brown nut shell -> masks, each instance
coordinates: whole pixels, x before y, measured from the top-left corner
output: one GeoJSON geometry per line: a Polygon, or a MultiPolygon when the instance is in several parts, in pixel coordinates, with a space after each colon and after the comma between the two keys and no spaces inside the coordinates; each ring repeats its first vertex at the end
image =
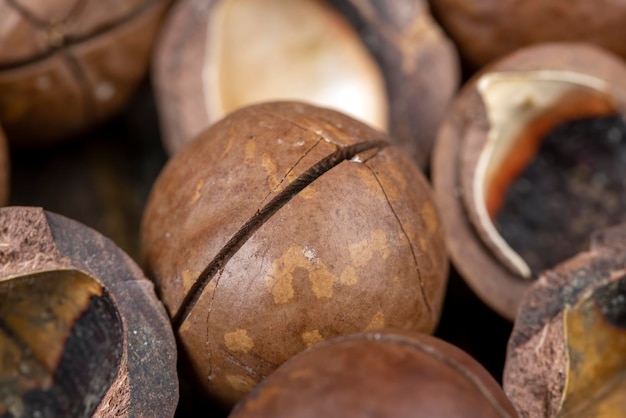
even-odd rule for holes
{"type": "Polygon", "coordinates": [[[595,234],[590,249],[546,272],[529,289],[522,300],[508,346],[503,382],[505,391],[522,417],[617,417],[626,415],[626,404],[622,395],[625,387],[626,351],[626,225],[620,225],[595,234]]]}
{"type": "Polygon", "coordinates": [[[399,149],[388,144],[386,136],[338,112],[299,103],[282,102],[252,106],[236,111],[204,132],[172,158],[158,178],[147,205],[142,225],[142,248],[148,266],[194,368],[207,390],[220,401],[230,406],[289,357],[314,344],[335,336],[388,326],[432,333],[439,317],[447,273],[443,236],[427,183],[415,164],[399,149]]]}
{"type": "Polygon", "coordinates": [[[396,331],[381,331],[343,336],[321,344],[292,358],[260,384],[238,404],[229,417],[234,418],[256,417],[263,418],[341,416],[346,418],[371,416],[390,417],[513,418],[517,416],[513,407],[497,383],[480,364],[463,351],[439,339],[425,335],[396,331]]]}
{"type": "Polygon", "coordinates": [[[23,146],[37,145],[62,141],[108,118],[124,106],[146,73],[153,41],[168,0],[144,0],[99,2],[94,0],[70,0],[38,1],[8,0],[0,3],[0,24],[4,29],[0,36],[0,119],[12,144],[23,146]]]}
{"type": "MultiPolygon", "coordinates": [[[[491,132],[494,128],[485,97],[487,93],[480,90],[480,83],[490,78],[522,77],[523,81],[546,78],[553,84],[560,85],[569,83],[568,79],[580,78],[600,85],[600,89],[573,90],[573,94],[566,96],[545,111],[540,106],[534,117],[527,120],[519,116],[505,119],[504,123],[518,123],[519,138],[539,138],[538,132],[548,130],[569,119],[611,113],[626,115],[626,68],[618,58],[598,48],[583,44],[556,43],[533,46],[518,51],[486,68],[467,83],[453,103],[439,133],[433,159],[433,184],[447,234],[447,245],[453,262],[469,285],[485,303],[509,320],[513,320],[523,293],[530,283],[528,273],[484,225],[484,219],[477,210],[478,200],[475,187],[481,160],[487,149],[491,132]]],[[[524,103],[532,107],[534,103],[532,99],[524,103]]],[[[514,93],[511,100],[520,99],[514,93]]],[[[501,118],[498,128],[503,127],[501,118]]]]}
{"type": "Polygon", "coordinates": [[[21,207],[0,208],[0,348],[3,360],[1,366],[0,416],[16,416],[173,417],[178,399],[178,383],[176,369],[176,345],[166,312],[154,293],[152,282],[147,281],[136,264],[110,241],[94,231],[70,219],[35,208],[21,207]]]}
{"type": "Polygon", "coordinates": [[[626,6],[620,0],[602,0],[591,3],[584,0],[567,1],[549,0],[536,2],[528,1],[500,0],[431,0],[432,7],[445,29],[455,41],[464,57],[475,66],[481,66],[523,47],[544,42],[588,42],[604,48],[626,58],[626,45],[623,41],[623,23],[626,18],[626,6]]]}
{"type": "Polygon", "coordinates": [[[458,85],[459,71],[455,49],[430,16],[425,1],[398,1],[306,0],[299,3],[274,0],[265,4],[253,17],[253,22],[236,24],[238,19],[249,19],[242,10],[255,4],[252,0],[247,6],[243,0],[187,0],[177,3],[168,19],[154,61],[155,84],[166,148],[170,155],[225,114],[239,107],[263,101],[298,100],[344,112],[379,129],[388,129],[391,137],[406,148],[422,168],[427,165],[437,129],[447,106],[458,85]],[[286,31],[272,43],[264,43],[265,36],[279,23],[286,31]],[[327,22],[319,24],[320,34],[306,19],[325,18],[327,22]],[[338,49],[338,59],[331,61],[323,51],[338,49]],[[296,30],[310,27],[299,43],[296,30]],[[287,47],[284,52],[280,39],[284,39],[287,47]],[[229,56],[234,49],[238,52],[234,58],[229,56]],[[274,85],[269,93],[265,85],[274,85]]]}

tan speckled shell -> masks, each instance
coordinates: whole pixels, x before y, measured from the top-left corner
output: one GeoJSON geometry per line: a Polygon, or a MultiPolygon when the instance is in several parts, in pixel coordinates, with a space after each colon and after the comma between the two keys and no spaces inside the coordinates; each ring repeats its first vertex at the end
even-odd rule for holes
{"type": "MultiPolygon", "coordinates": [[[[211,395],[230,406],[288,358],[314,344],[336,336],[385,326],[432,333],[439,318],[447,274],[447,260],[439,220],[428,185],[416,165],[399,148],[388,146],[378,150],[365,151],[323,173],[270,217],[239,247],[208,282],[177,332],[197,375],[211,395]]],[[[297,103],[270,103],[241,109],[211,127],[172,158],[156,182],[144,214],[142,236],[144,259],[171,316],[177,315],[190,288],[226,243],[273,198],[317,162],[354,144],[387,139],[383,134],[337,112],[297,103]]]]}

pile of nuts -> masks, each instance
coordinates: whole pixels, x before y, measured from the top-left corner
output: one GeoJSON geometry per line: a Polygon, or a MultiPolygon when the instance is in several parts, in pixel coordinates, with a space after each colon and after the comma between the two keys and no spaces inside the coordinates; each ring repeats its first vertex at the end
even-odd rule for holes
{"type": "Polygon", "coordinates": [[[539,418],[625,416],[626,322],[626,65],[623,39],[625,7],[617,2],[546,2],[420,0],[114,0],[6,0],[0,3],[0,417],[310,417],[329,416],[539,418]]]}

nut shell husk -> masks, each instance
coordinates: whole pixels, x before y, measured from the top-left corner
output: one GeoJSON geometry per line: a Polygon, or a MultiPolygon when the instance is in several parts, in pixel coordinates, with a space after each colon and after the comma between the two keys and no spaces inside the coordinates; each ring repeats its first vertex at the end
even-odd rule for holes
{"type": "Polygon", "coordinates": [[[383,331],[343,336],[321,344],[292,358],[260,384],[238,404],[229,417],[233,418],[256,417],[292,417],[296,418],[327,416],[361,417],[366,416],[405,417],[447,417],[454,418],[487,417],[512,418],[517,416],[512,405],[494,379],[471,357],[459,349],[441,340],[425,335],[394,331],[383,331]]]}
{"type": "Polygon", "coordinates": [[[178,334],[198,376],[209,393],[225,404],[232,405],[255,384],[291,356],[320,341],[339,335],[388,326],[432,333],[439,317],[447,273],[443,236],[426,181],[413,162],[399,149],[388,144],[384,135],[338,112],[297,103],[270,103],[244,108],[229,115],[196,138],[171,159],[157,180],[146,208],[142,226],[142,247],[147,265],[167,308],[179,326],[178,334]],[[273,215],[259,222],[258,215],[304,177],[311,184],[284,200],[273,215]],[[324,172],[321,161],[341,155],[337,165],[324,172]],[[366,148],[352,156],[342,154],[362,145],[366,148]],[[231,240],[244,236],[235,246],[231,240]]]}
{"type": "Polygon", "coordinates": [[[446,241],[452,261],[465,280],[479,297],[499,314],[512,321],[515,317],[522,295],[531,282],[523,279],[503,264],[485,244],[479,232],[472,224],[464,200],[464,194],[468,194],[468,185],[475,174],[478,158],[486,142],[489,123],[484,104],[476,85],[482,75],[493,72],[548,70],[565,70],[593,76],[605,81],[609,85],[619,113],[626,116],[626,68],[617,57],[591,45],[570,43],[556,43],[532,46],[522,49],[488,66],[467,83],[452,104],[439,132],[433,158],[433,185],[447,235],[446,241]]]}
{"type": "Polygon", "coordinates": [[[396,143],[404,147],[421,168],[430,166],[430,158],[439,127],[445,115],[448,106],[457,90],[460,79],[460,66],[455,46],[432,18],[427,1],[389,0],[330,0],[352,23],[359,31],[364,42],[376,58],[384,73],[388,92],[390,113],[389,134],[396,143]]]}
{"type": "MultiPolygon", "coordinates": [[[[425,1],[371,1],[331,0],[327,2],[341,12],[359,33],[362,41],[378,63],[384,76],[389,106],[388,132],[393,140],[402,145],[422,168],[428,165],[435,136],[447,106],[458,86],[459,80],[459,66],[455,48],[432,19],[425,1]]],[[[183,144],[202,132],[214,119],[215,111],[207,101],[203,87],[203,68],[206,64],[208,22],[219,1],[180,1],[170,14],[158,46],[154,62],[155,84],[166,148],[170,154],[177,152],[183,144]]]]}
{"type": "Polygon", "coordinates": [[[58,0],[51,2],[34,2],[7,1],[0,3],[0,24],[4,29],[0,38],[0,119],[12,144],[26,146],[54,143],[67,139],[110,117],[124,106],[147,71],[151,49],[162,16],[169,0],[135,0],[131,2],[117,1],[103,3],[91,0],[70,1],[58,0]]]}
{"type": "Polygon", "coordinates": [[[92,416],[138,416],[173,417],[178,400],[178,384],[176,368],[176,345],[167,314],[155,295],[152,283],[144,278],[143,274],[134,262],[110,241],[94,231],[70,219],[35,208],[23,207],[7,207],[0,210],[0,240],[3,244],[0,250],[0,275],[2,280],[10,280],[11,276],[71,269],[83,272],[97,280],[111,296],[116,306],[123,325],[124,350],[117,375],[94,411],[92,416]]]}
{"type": "MultiPolygon", "coordinates": [[[[566,333],[566,312],[595,291],[624,279],[626,275],[626,225],[621,225],[596,233],[592,239],[590,250],[579,254],[550,270],[543,272],[540,278],[528,290],[522,299],[508,346],[503,381],[505,392],[522,417],[556,417],[563,404],[566,381],[573,379],[570,362],[584,363],[586,357],[589,353],[580,352],[578,358],[572,359],[566,333]]],[[[623,311],[623,294],[616,294],[614,301],[622,304],[614,308],[623,311]]],[[[582,338],[592,340],[597,337],[591,331],[582,338]]],[[[598,383],[589,379],[584,383],[593,385],[598,383]]],[[[588,415],[583,412],[580,416],[596,416],[587,411],[588,415]]],[[[620,325],[613,324],[614,330],[619,330],[620,325]]],[[[625,409],[622,400],[621,409],[621,416],[625,409]]],[[[617,332],[625,333],[623,328],[617,332]]],[[[601,401],[602,395],[595,402],[601,401]]],[[[623,357],[623,352],[618,354],[623,357]]]]}
{"type": "Polygon", "coordinates": [[[431,0],[432,7],[444,27],[458,46],[462,55],[475,66],[482,66],[519,48],[545,42],[588,42],[604,48],[626,58],[626,45],[623,41],[623,22],[626,18],[626,7],[623,2],[616,0],[603,0],[592,3],[582,0],[565,2],[559,1],[525,2],[510,0],[431,0]]]}

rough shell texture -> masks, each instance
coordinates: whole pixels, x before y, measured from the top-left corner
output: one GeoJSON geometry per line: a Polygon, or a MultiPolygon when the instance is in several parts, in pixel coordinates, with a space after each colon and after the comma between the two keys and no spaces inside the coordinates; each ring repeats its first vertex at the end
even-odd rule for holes
{"type": "MultiPolygon", "coordinates": [[[[110,241],[94,231],[74,221],[36,208],[16,207],[0,208],[0,281],[12,276],[69,269],[78,270],[98,280],[111,297],[122,320],[125,345],[117,376],[95,410],[94,416],[108,416],[173,417],[178,400],[178,383],[176,369],[176,345],[166,312],[154,293],[153,284],[145,278],[136,264],[110,241]]],[[[0,402],[0,412],[4,409],[0,402]]]]}
{"type": "Polygon", "coordinates": [[[469,285],[485,303],[510,320],[514,319],[522,294],[531,282],[523,280],[500,262],[484,244],[470,221],[464,202],[463,191],[474,175],[479,155],[486,141],[489,125],[483,101],[476,87],[477,80],[484,74],[495,72],[539,70],[568,70],[591,75],[606,81],[615,97],[620,112],[626,115],[626,69],[616,57],[592,46],[580,44],[555,43],[529,47],[516,52],[486,68],[468,82],[452,104],[439,132],[433,159],[433,184],[447,235],[446,242],[453,262],[469,285]]]}
{"type": "Polygon", "coordinates": [[[0,206],[4,205],[8,202],[9,190],[9,175],[10,169],[9,154],[6,139],[3,132],[0,126],[0,206]]]}
{"type": "Polygon", "coordinates": [[[443,235],[426,180],[411,160],[399,149],[388,145],[384,135],[338,112],[297,103],[271,103],[243,108],[217,123],[174,156],[158,178],[145,210],[142,228],[142,246],[147,266],[174,321],[181,340],[198,375],[212,394],[227,404],[233,404],[255,384],[291,356],[316,343],[335,336],[384,326],[432,332],[439,318],[447,272],[443,235]]]}
{"type": "Polygon", "coordinates": [[[393,140],[404,147],[422,168],[429,166],[431,154],[439,126],[445,115],[446,110],[458,87],[460,76],[460,71],[456,48],[431,17],[427,0],[329,0],[342,11],[359,31],[363,40],[378,61],[385,75],[390,105],[389,133],[393,140]]]}
{"type": "Polygon", "coordinates": [[[565,41],[594,43],[626,58],[626,45],[623,41],[623,22],[626,18],[626,5],[620,0],[603,0],[591,3],[584,0],[568,1],[547,1],[535,2],[508,0],[431,0],[432,7],[447,31],[459,47],[463,56],[469,60],[473,65],[480,66],[524,46],[545,42],[565,41]]]}
{"type": "Polygon", "coordinates": [[[0,73],[0,119],[12,144],[28,145],[60,141],[109,117],[124,105],[147,70],[151,48],[160,20],[169,0],[144,0],[99,2],[94,0],[7,0],[0,3],[0,73]]]}
{"type": "Polygon", "coordinates": [[[298,355],[287,362],[265,380],[240,402],[231,414],[230,418],[259,417],[291,417],[298,418],[328,416],[357,417],[373,416],[390,417],[451,417],[512,418],[517,416],[513,407],[493,378],[471,357],[457,348],[441,340],[425,335],[387,331],[358,334],[336,338],[298,355]]]}
{"type": "MultiPolygon", "coordinates": [[[[530,287],[522,300],[508,346],[503,382],[505,392],[517,409],[521,417],[555,417],[560,408],[568,374],[568,363],[570,355],[564,333],[565,311],[579,302],[582,298],[599,289],[626,276],[626,224],[597,233],[593,238],[590,251],[582,253],[550,270],[543,273],[537,282],[530,287]]],[[[620,305],[618,309],[623,310],[623,295],[617,295],[620,305]]],[[[586,334],[585,339],[595,338],[593,334],[586,334]]],[[[577,361],[584,362],[584,354],[577,361]]],[[[593,416],[582,414],[577,416],[593,416]]],[[[622,414],[624,409],[622,400],[622,414]]]]}
{"type": "MultiPolygon", "coordinates": [[[[456,50],[429,15],[426,3],[422,1],[378,1],[333,0],[329,2],[341,11],[361,34],[363,40],[382,68],[388,92],[390,117],[389,130],[391,137],[406,148],[420,166],[425,167],[428,163],[436,132],[446,108],[458,85],[459,71],[456,50]]],[[[200,133],[208,126],[213,109],[207,108],[202,77],[205,56],[207,25],[211,13],[218,1],[187,0],[179,2],[170,15],[158,47],[154,64],[155,84],[161,115],[165,146],[172,155],[186,142],[200,133]]]]}

